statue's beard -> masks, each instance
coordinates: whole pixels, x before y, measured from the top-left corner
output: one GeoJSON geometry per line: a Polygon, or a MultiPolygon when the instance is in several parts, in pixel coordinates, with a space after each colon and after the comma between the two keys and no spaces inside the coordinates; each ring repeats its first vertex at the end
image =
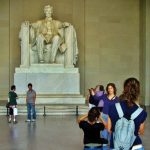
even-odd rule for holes
{"type": "Polygon", "coordinates": [[[46,18],[52,18],[52,14],[46,14],[46,18]]]}

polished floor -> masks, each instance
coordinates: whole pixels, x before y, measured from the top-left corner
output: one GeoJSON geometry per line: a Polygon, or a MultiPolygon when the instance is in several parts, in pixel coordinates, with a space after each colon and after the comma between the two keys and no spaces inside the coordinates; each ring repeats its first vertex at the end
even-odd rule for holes
{"type": "MultiPolygon", "coordinates": [[[[8,124],[7,121],[6,116],[0,116],[0,150],[82,150],[83,148],[82,141],[83,135],[76,122],[76,117],[74,116],[46,116],[45,118],[41,116],[39,116],[36,123],[26,123],[25,120],[25,116],[20,116],[18,119],[18,124],[8,124]]],[[[149,150],[150,144],[149,139],[150,141],[150,120],[149,115],[146,124],[146,126],[145,135],[142,137],[145,150],[149,150]]],[[[150,115],[150,110],[148,107],[147,110],[150,115]]]]}

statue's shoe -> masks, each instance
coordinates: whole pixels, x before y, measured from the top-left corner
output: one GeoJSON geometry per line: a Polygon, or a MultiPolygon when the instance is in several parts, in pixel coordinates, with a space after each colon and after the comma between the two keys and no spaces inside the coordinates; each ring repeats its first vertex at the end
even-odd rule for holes
{"type": "Polygon", "coordinates": [[[40,63],[44,63],[43,59],[42,61],[41,59],[40,63]]]}

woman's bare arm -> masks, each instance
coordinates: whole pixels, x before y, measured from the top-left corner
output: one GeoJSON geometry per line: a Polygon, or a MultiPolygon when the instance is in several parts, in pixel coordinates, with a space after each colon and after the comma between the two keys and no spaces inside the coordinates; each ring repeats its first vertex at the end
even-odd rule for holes
{"type": "Polygon", "coordinates": [[[99,121],[103,123],[106,129],[108,128],[108,125],[100,115],[99,120],[99,121]]]}
{"type": "Polygon", "coordinates": [[[143,123],[140,125],[139,132],[138,131],[139,135],[143,135],[144,134],[145,124],[146,123],[143,123]]]}

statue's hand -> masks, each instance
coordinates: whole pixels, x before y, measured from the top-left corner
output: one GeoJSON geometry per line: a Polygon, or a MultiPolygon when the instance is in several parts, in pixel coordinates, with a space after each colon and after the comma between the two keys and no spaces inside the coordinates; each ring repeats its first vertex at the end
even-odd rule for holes
{"type": "Polygon", "coordinates": [[[28,21],[24,21],[24,25],[29,26],[31,26],[31,23],[28,21]]]}
{"type": "Polygon", "coordinates": [[[59,49],[61,53],[64,53],[67,49],[67,45],[64,43],[60,45],[59,49]]]}
{"type": "Polygon", "coordinates": [[[24,25],[27,26],[31,25],[30,24],[29,21],[24,21],[24,25]]]}
{"type": "Polygon", "coordinates": [[[63,27],[69,27],[71,24],[67,22],[64,22],[63,25],[63,27]]]}

